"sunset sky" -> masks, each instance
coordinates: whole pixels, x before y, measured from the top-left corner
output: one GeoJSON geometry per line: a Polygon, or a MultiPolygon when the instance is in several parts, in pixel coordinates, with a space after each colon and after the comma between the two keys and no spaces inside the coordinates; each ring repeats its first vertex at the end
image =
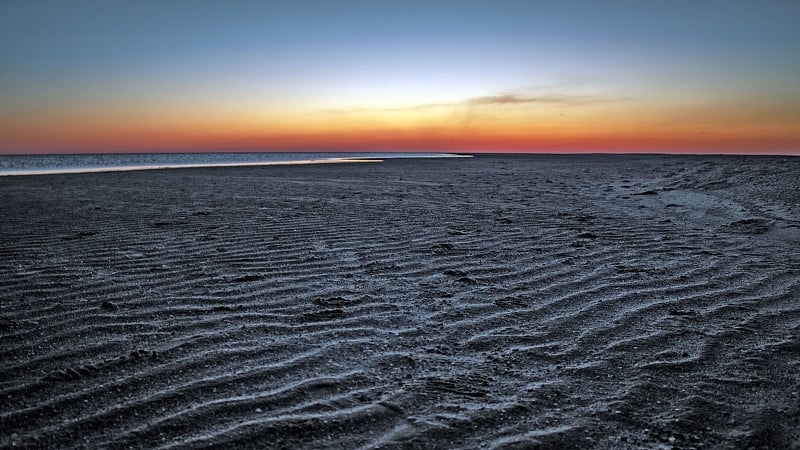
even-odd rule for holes
{"type": "Polygon", "coordinates": [[[568,1],[225,1],[1,0],[0,5],[0,153],[195,151],[358,151],[643,152],[800,153],[800,1],[568,1]]]}

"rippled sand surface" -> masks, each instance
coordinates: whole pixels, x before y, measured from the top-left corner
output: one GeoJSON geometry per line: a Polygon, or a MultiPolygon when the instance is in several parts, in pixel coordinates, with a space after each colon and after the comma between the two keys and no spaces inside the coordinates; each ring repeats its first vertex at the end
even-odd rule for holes
{"type": "Polygon", "coordinates": [[[486,156],[452,160],[389,160],[377,164],[199,169],[3,178],[0,187],[0,447],[76,447],[443,448],[800,448],[800,158],[757,157],[486,156]]]}

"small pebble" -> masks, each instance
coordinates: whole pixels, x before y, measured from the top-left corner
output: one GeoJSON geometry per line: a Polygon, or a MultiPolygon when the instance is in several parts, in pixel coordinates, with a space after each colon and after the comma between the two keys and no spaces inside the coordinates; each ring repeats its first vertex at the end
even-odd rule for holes
{"type": "Polygon", "coordinates": [[[117,309],[117,306],[113,303],[109,301],[105,301],[101,304],[101,308],[102,308],[109,311],[113,311],[117,309]]]}

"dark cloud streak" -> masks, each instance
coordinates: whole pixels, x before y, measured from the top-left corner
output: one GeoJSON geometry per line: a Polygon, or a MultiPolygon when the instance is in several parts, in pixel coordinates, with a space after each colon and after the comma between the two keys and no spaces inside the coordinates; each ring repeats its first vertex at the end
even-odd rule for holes
{"type": "Polygon", "coordinates": [[[612,97],[581,95],[553,94],[535,96],[523,95],[512,93],[501,93],[503,94],[475,97],[456,102],[426,103],[401,107],[387,108],[354,107],[350,108],[329,109],[323,112],[330,113],[390,112],[417,111],[440,108],[468,108],[484,106],[500,106],[534,104],[556,104],[572,106],[577,106],[600,103],[605,103],[619,101],[620,98],[612,97]]]}
{"type": "Polygon", "coordinates": [[[539,103],[556,104],[579,105],[591,103],[596,103],[608,101],[608,98],[555,94],[539,96],[526,96],[508,93],[490,96],[486,96],[471,98],[463,103],[467,105],[499,105],[522,104],[539,103]]]}

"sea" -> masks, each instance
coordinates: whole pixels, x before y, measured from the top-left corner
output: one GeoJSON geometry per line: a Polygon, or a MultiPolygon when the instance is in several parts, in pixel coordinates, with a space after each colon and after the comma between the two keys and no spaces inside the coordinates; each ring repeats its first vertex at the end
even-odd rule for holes
{"type": "Polygon", "coordinates": [[[304,152],[280,153],[276,152],[262,153],[249,153],[158,153],[136,154],[65,154],[43,155],[0,155],[0,176],[39,175],[77,173],[105,172],[210,167],[229,167],[358,162],[373,162],[387,159],[404,158],[439,158],[464,157],[468,155],[445,153],[355,153],[320,153],[304,152]]]}

